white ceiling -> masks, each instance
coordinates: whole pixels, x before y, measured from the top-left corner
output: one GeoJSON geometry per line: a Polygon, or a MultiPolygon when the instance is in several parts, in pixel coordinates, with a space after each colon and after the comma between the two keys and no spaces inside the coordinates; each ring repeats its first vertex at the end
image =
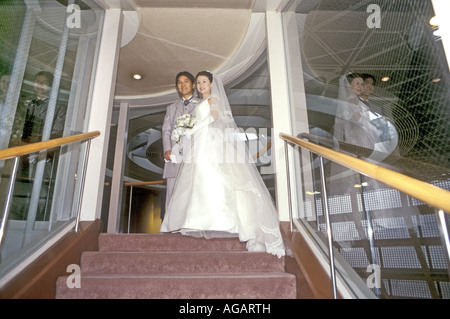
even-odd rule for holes
{"type": "Polygon", "coordinates": [[[139,26],[137,34],[130,43],[121,48],[118,67],[118,77],[116,87],[116,95],[123,96],[153,94],[166,91],[174,88],[176,74],[181,71],[189,71],[195,75],[198,71],[205,70],[213,71],[230,58],[241,42],[247,30],[250,19],[250,10],[223,9],[219,10],[211,9],[171,8],[138,8],[139,26]],[[132,76],[136,73],[142,74],[142,79],[137,81],[132,76]]]}
{"type": "MultiPolygon", "coordinates": [[[[252,13],[263,12],[269,5],[275,8],[286,2],[281,0],[131,0],[119,2],[122,9],[132,8],[131,14],[125,16],[124,29],[125,44],[121,49],[119,60],[115,95],[117,100],[130,99],[142,99],[175,92],[175,75],[181,71],[188,71],[195,75],[198,71],[205,70],[215,72],[222,69],[226,65],[230,70],[233,66],[229,63],[242,47],[252,23],[252,13]],[[136,73],[142,74],[142,80],[135,80],[132,76],[136,73]]],[[[111,6],[116,6],[114,1],[103,0],[111,6]]],[[[237,60],[235,65],[243,61],[237,60]]],[[[255,48],[249,48],[256,53],[255,48]]]]}

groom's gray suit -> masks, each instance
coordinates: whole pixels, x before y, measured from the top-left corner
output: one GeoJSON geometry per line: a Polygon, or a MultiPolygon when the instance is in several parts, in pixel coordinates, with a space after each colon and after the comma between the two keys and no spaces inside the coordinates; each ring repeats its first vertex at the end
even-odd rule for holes
{"type": "MultiPolygon", "coordinates": [[[[171,137],[175,122],[178,117],[186,113],[191,113],[194,107],[195,106],[191,103],[185,106],[183,98],[175,102],[168,106],[166,110],[166,114],[163,123],[162,130],[163,154],[168,151],[172,149],[176,142],[177,141],[172,140],[171,137]]],[[[166,208],[169,202],[180,165],[170,162],[166,162],[164,167],[163,176],[164,179],[167,179],[166,208]]]]}

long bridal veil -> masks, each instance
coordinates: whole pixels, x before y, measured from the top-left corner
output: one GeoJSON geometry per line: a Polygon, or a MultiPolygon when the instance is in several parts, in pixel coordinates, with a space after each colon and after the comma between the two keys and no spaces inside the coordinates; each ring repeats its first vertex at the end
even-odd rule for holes
{"type": "MultiPolygon", "coordinates": [[[[206,156],[220,172],[220,177],[228,190],[227,195],[227,205],[235,214],[236,225],[235,229],[241,241],[246,243],[248,251],[265,251],[280,256],[285,255],[285,249],[279,226],[279,218],[272,198],[257,168],[247,145],[234,119],[222,81],[217,75],[213,75],[213,79],[210,100],[211,112],[216,111],[218,115],[215,121],[210,124],[207,129],[208,136],[206,146],[206,156]]],[[[206,237],[223,237],[224,233],[206,232],[200,232],[206,237]]]]}

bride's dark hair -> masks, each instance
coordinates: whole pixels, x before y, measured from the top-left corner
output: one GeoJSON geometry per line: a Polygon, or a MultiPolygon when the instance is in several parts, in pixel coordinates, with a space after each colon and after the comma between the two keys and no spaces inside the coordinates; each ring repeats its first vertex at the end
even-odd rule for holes
{"type": "Polygon", "coordinates": [[[204,76],[208,77],[208,78],[212,84],[213,80],[213,74],[208,71],[201,71],[199,72],[198,73],[195,78],[195,83],[196,83],[199,76],[204,76]]]}
{"type": "Polygon", "coordinates": [[[357,73],[350,73],[346,74],[346,77],[349,83],[351,84],[354,79],[357,78],[363,78],[361,74],[357,73]]]}

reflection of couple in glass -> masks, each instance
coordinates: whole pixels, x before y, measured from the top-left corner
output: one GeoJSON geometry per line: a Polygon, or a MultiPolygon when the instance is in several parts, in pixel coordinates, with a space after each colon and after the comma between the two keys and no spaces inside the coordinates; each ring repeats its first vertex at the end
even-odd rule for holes
{"type": "Polygon", "coordinates": [[[379,105],[375,104],[369,99],[372,95],[374,90],[375,79],[372,75],[368,74],[349,73],[341,77],[339,81],[339,91],[334,128],[334,139],[362,148],[364,156],[379,160],[396,151],[398,139],[397,132],[390,119],[385,114],[388,109],[388,105],[379,105]],[[383,113],[382,109],[386,109],[383,113]],[[371,153],[375,151],[378,153],[371,153]]]}
{"type": "MultiPolygon", "coordinates": [[[[354,155],[377,162],[382,160],[392,153],[397,146],[397,142],[395,129],[387,119],[376,112],[368,100],[372,94],[375,81],[372,75],[366,74],[350,73],[340,77],[339,84],[339,91],[334,128],[334,138],[339,141],[349,144],[356,148],[351,151],[354,155]]],[[[351,192],[359,192],[362,190],[354,187],[361,185],[365,187],[365,190],[377,189],[384,186],[374,180],[367,177],[362,177],[353,171],[335,163],[330,163],[330,174],[333,178],[330,182],[329,192],[331,196],[339,194],[347,194],[351,192]]]]}
{"type": "Polygon", "coordinates": [[[195,119],[195,125],[182,140],[182,163],[177,174],[172,194],[168,200],[166,212],[161,228],[161,232],[178,232],[185,235],[209,238],[218,237],[238,237],[240,241],[245,242],[249,251],[265,251],[280,256],[286,254],[279,227],[278,216],[270,194],[249,154],[245,143],[238,140],[237,135],[239,131],[234,120],[224,88],[220,78],[206,71],[197,73],[195,84],[200,100],[190,113],[195,119]]]}
{"type": "Polygon", "coordinates": [[[334,129],[334,136],[337,140],[368,149],[373,151],[376,143],[385,141],[390,139],[389,132],[389,125],[386,119],[369,107],[368,97],[372,94],[375,80],[372,75],[366,74],[350,73],[340,77],[339,88],[339,92],[334,129]]]}
{"type": "Polygon", "coordinates": [[[370,111],[366,104],[361,101],[359,97],[363,91],[364,81],[362,77],[358,74],[351,73],[341,77],[339,84],[339,92],[334,129],[334,136],[337,140],[373,150],[375,142],[373,133],[370,122],[370,111]]]}

